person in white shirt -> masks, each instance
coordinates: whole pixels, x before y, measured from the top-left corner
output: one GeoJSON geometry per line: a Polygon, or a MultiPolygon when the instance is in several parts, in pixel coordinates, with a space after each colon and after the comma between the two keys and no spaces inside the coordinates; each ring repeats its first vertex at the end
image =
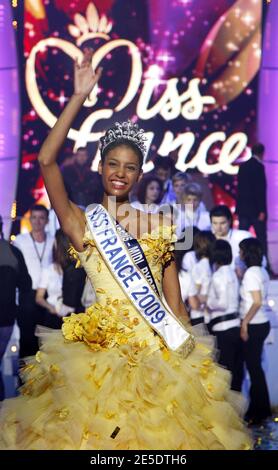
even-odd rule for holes
{"type": "Polygon", "coordinates": [[[237,391],[241,391],[241,382],[238,378],[237,370],[242,364],[240,344],[240,329],[239,306],[239,285],[237,277],[234,270],[231,265],[232,259],[232,252],[230,244],[224,240],[216,240],[213,251],[212,260],[214,272],[212,277],[207,300],[207,307],[210,317],[210,328],[212,333],[216,336],[219,353],[218,362],[232,372],[232,377],[231,388],[237,391]]]}
{"type": "Polygon", "coordinates": [[[244,263],[241,262],[239,252],[239,245],[242,240],[246,239],[251,237],[251,233],[247,231],[234,229],[232,227],[233,223],[233,219],[232,214],[228,206],[224,205],[219,205],[211,209],[210,213],[211,225],[212,231],[217,239],[222,239],[228,241],[231,246],[233,259],[232,260],[232,265],[236,272],[239,278],[241,278],[243,274],[244,268],[244,263]]]}
{"type": "Polygon", "coordinates": [[[250,390],[250,401],[246,416],[246,420],[254,424],[258,424],[267,417],[271,416],[271,412],[268,388],[262,364],[262,354],[264,342],[270,331],[270,323],[267,316],[267,299],[269,283],[269,277],[267,271],[262,267],[263,251],[262,245],[259,240],[253,238],[243,240],[240,244],[240,255],[247,267],[241,284],[240,293],[241,300],[240,304],[241,330],[240,335],[241,335],[243,350],[243,358],[250,376],[251,385],[250,390]]]}
{"type": "Polygon", "coordinates": [[[182,203],[173,205],[174,209],[174,220],[177,227],[176,232],[178,238],[181,238],[183,233],[186,228],[192,226],[196,227],[200,230],[210,230],[211,226],[210,217],[208,210],[207,212],[204,207],[201,207],[202,201],[202,191],[200,186],[196,183],[187,183],[184,188],[184,194],[182,199],[182,203]]]}
{"type": "Polygon", "coordinates": [[[35,302],[36,289],[37,289],[41,274],[43,268],[47,268],[52,262],[52,251],[54,238],[44,230],[48,222],[48,211],[46,207],[42,205],[35,205],[31,208],[30,215],[30,221],[32,229],[30,233],[21,234],[16,237],[14,244],[22,253],[29,273],[32,279],[32,289],[29,300],[19,311],[18,320],[18,324],[20,331],[20,357],[34,355],[38,349],[38,340],[35,334],[35,329],[37,324],[43,324],[44,318],[44,311],[35,302]]]}
{"type": "MultiPolygon", "coordinates": [[[[185,253],[182,259],[182,269],[188,272],[191,272],[195,264],[198,262],[196,258],[195,251],[193,250],[192,252],[192,250],[185,253]]],[[[194,234],[193,237],[194,239],[194,234]]]]}
{"type": "Polygon", "coordinates": [[[56,232],[60,227],[60,225],[57,217],[53,208],[52,207],[49,211],[48,222],[46,229],[47,232],[54,237],[56,232]]]}
{"type": "Polygon", "coordinates": [[[197,261],[194,249],[194,239],[196,234],[200,232],[196,227],[190,227],[185,230],[183,238],[178,241],[175,245],[175,259],[178,271],[184,271],[190,273],[193,267],[197,262],[197,261]],[[186,246],[185,244],[186,241],[186,246]]]}
{"type": "Polygon", "coordinates": [[[30,232],[17,235],[13,243],[21,251],[23,255],[29,272],[32,278],[32,286],[33,290],[37,289],[40,278],[42,268],[46,268],[52,263],[52,252],[54,240],[54,237],[44,230],[48,222],[48,211],[46,207],[42,205],[35,205],[31,208],[30,215],[30,222],[32,228],[30,232]]]}
{"type": "Polygon", "coordinates": [[[198,297],[198,291],[196,286],[193,282],[191,277],[189,273],[181,269],[178,274],[182,299],[185,304],[188,311],[192,309],[196,310],[200,308],[200,303],[198,297]]]}
{"type": "Polygon", "coordinates": [[[211,265],[211,260],[215,238],[211,232],[207,231],[199,231],[194,238],[194,249],[197,261],[194,265],[190,273],[192,283],[196,289],[199,302],[199,307],[196,309],[192,308],[190,313],[191,323],[194,326],[198,324],[206,322],[204,314],[204,309],[206,302],[210,284],[212,274],[211,265]]]}

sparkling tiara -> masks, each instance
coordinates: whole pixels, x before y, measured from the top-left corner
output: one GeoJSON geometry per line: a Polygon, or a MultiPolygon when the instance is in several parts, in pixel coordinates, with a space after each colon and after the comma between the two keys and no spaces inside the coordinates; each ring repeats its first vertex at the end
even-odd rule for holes
{"type": "Polygon", "coordinates": [[[108,146],[113,143],[117,143],[118,141],[127,140],[133,144],[139,149],[142,154],[144,159],[146,157],[147,149],[146,145],[143,143],[148,140],[144,134],[145,130],[140,129],[138,125],[133,123],[129,120],[121,123],[117,122],[115,123],[114,127],[108,129],[103,137],[100,138],[100,151],[102,156],[103,153],[108,146]]]}

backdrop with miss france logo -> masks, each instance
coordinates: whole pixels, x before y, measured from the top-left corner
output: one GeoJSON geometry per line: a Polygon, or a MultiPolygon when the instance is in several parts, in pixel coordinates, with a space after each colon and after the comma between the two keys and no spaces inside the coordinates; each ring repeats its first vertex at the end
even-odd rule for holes
{"type": "Polygon", "coordinates": [[[17,199],[17,213],[23,217],[34,202],[49,204],[37,164],[37,156],[42,143],[73,93],[73,64],[75,59],[82,60],[84,47],[94,48],[93,67],[103,66],[103,73],[100,81],[87,100],[69,132],[68,137],[59,155],[59,164],[79,147],[87,146],[92,162],[92,169],[96,171],[99,160],[98,142],[105,129],[116,121],[131,119],[147,131],[149,153],[144,165],[144,172],[152,170],[156,156],[172,156],[177,170],[201,172],[208,180],[215,202],[224,202],[233,208],[236,194],[236,176],[240,160],[249,157],[248,147],[256,140],[256,116],[258,77],[261,57],[262,0],[96,0],[92,1],[84,0],[25,0],[24,5],[24,79],[22,150],[17,199]]]}

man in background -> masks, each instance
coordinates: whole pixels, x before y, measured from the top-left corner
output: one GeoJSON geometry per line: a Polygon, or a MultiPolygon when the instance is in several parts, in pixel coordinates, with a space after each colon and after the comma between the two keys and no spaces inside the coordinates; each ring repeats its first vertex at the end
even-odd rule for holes
{"type": "Polygon", "coordinates": [[[253,225],[257,237],[262,244],[265,256],[267,256],[267,209],[266,194],[267,188],[264,164],[263,159],[265,148],[263,144],[257,143],[252,148],[252,157],[247,161],[240,165],[238,175],[238,191],[236,212],[237,212],[239,219],[239,228],[242,230],[248,230],[253,225]]]}
{"type": "Polygon", "coordinates": [[[97,172],[91,172],[88,150],[84,147],[80,147],[74,156],[73,163],[67,166],[62,170],[65,187],[70,200],[84,209],[90,204],[95,203],[99,203],[102,201],[103,193],[103,189],[101,177],[97,172]]]}
{"type": "Polygon", "coordinates": [[[44,310],[36,304],[35,298],[41,275],[42,269],[48,267],[52,262],[52,254],[54,239],[45,229],[48,222],[48,211],[46,207],[42,205],[36,205],[31,208],[30,216],[31,232],[20,234],[15,238],[14,245],[22,252],[29,273],[32,278],[32,290],[29,296],[21,306],[19,310],[18,320],[18,324],[20,331],[20,358],[36,354],[38,347],[38,340],[35,334],[36,325],[44,323],[44,310]]]}
{"type": "Polygon", "coordinates": [[[0,301],[0,401],[4,399],[5,397],[4,385],[1,370],[1,363],[13,331],[14,326],[17,315],[16,295],[16,291],[18,288],[19,296],[19,304],[25,303],[24,297],[28,297],[32,288],[32,280],[29,274],[22,253],[3,238],[3,225],[1,215],[0,218],[0,301]]]}
{"type": "Polygon", "coordinates": [[[227,241],[231,245],[232,251],[232,265],[236,272],[239,278],[241,278],[243,274],[244,267],[240,258],[240,254],[239,245],[242,240],[246,239],[251,237],[251,233],[246,230],[239,230],[233,228],[233,217],[231,212],[228,206],[224,205],[219,205],[212,208],[210,212],[211,229],[217,239],[222,239],[227,241]]]}
{"type": "Polygon", "coordinates": [[[174,167],[173,160],[169,157],[165,157],[157,156],[154,162],[155,167],[152,173],[160,180],[163,186],[163,196],[160,204],[170,204],[176,201],[176,195],[173,188],[172,180],[172,176],[174,172],[174,167]]]}

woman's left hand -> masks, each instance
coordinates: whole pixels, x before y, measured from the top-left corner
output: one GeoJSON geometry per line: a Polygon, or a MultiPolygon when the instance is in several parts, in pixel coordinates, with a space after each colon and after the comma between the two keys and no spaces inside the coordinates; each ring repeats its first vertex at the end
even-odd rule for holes
{"type": "Polygon", "coordinates": [[[248,333],[248,323],[247,323],[243,321],[241,325],[240,336],[242,340],[246,342],[249,338],[248,333]]]}

